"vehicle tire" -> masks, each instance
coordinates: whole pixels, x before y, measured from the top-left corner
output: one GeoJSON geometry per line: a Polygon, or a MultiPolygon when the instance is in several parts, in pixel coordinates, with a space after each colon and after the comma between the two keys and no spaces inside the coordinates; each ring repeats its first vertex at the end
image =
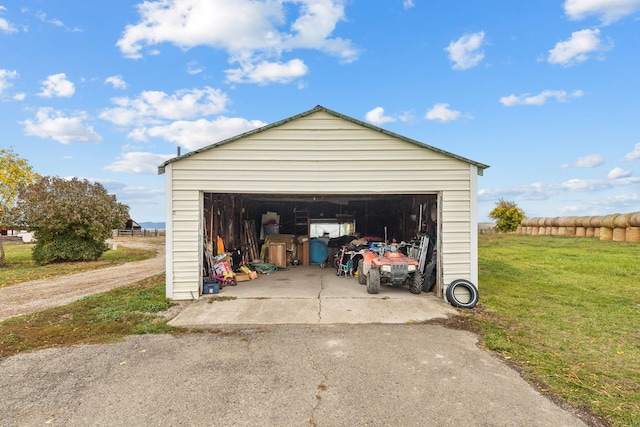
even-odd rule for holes
{"type": "Polygon", "coordinates": [[[358,281],[360,285],[366,285],[367,278],[365,274],[364,273],[364,262],[361,258],[358,262],[358,269],[357,267],[358,275],[358,281]]]}
{"type": "Polygon", "coordinates": [[[436,264],[435,260],[428,263],[425,269],[423,284],[423,292],[430,292],[436,280],[435,271],[436,264]]]}
{"type": "Polygon", "coordinates": [[[416,271],[413,275],[411,279],[411,281],[409,285],[410,292],[414,294],[419,294],[422,292],[423,288],[423,277],[420,273],[416,271]]]}
{"type": "Polygon", "coordinates": [[[378,294],[380,286],[380,278],[379,271],[373,268],[368,272],[366,284],[368,294],[378,294]]]}
{"type": "Polygon", "coordinates": [[[464,279],[456,279],[447,287],[446,294],[447,300],[455,307],[472,309],[471,308],[475,307],[478,302],[479,296],[478,291],[475,285],[469,281],[464,279]]]}

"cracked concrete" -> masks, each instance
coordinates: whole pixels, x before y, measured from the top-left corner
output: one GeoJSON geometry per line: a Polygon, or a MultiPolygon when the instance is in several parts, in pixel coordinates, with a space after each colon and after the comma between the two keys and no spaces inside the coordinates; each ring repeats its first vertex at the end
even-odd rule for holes
{"type": "Polygon", "coordinates": [[[446,318],[457,313],[449,304],[429,293],[415,295],[410,293],[408,287],[395,288],[381,285],[380,294],[372,295],[367,293],[365,286],[359,284],[356,277],[337,276],[332,268],[322,269],[317,266],[297,266],[285,271],[279,271],[252,281],[241,282],[236,286],[223,288],[218,295],[206,296],[186,307],[180,314],[170,321],[171,325],[185,327],[214,328],[220,325],[289,324],[324,324],[399,323],[421,322],[437,318],[446,318]],[[236,298],[231,300],[217,300],[222,296],[236,298]]]}

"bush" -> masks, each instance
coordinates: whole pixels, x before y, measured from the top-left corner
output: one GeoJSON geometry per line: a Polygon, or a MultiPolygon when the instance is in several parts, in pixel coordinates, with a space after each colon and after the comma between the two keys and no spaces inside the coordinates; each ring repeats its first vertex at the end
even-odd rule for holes
{"type": "Polygon", "coordinates": [[[496,202],[496,207],[489,213],[489,217],[496,220],[496,224],[494,228],[498,231],[503,232],[515,231],[525,217],[525,213],[522,209],[518,208],[514,202],[501,199],[496,202]]]}
{"type": "Polygon", "coordinates": [[[104,242],[96,240],[84,238],[68,234],[66,235],[58,236],[54,239],[39,239],[33,249],[32,254],[32,258],[37,265],[43,265],[55,262],[78,261],[93,261],[98,260],[104,251],[104,242]]]}

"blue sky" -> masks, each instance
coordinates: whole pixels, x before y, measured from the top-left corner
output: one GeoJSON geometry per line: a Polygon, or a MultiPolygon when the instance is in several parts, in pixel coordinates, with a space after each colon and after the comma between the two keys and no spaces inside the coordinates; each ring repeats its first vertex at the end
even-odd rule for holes
{"type": "Polygon", "coordinates": [[[12,148],[42,175],[73,176],[98,181],[129,206],[136,221],[164,221],[164,176],[157,176],[157,166],[175,154],[178,145],[183,153],[297,114],[319,105],[491,166],[479,180],[479,220],[483,222],[499,198],[515,201],[530,216],[594,215],[640,211],[640,0],[435,1],[417,0],[236,0],[90,1],[0,0],[0,147],[12,148]]]}

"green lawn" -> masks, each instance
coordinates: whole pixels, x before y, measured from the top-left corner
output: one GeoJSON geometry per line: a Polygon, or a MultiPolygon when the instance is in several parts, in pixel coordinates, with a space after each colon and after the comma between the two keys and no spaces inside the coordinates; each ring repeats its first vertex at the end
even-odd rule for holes
{"type": "MultiPolygon", "coordinates": [[[[4,244],[6,266],[0,269],[0,287],[27,281],[50,278],[118,265],[131,261],[136,261],[150,258],[156,255],[156,250],[139,249],[122,246],[118,246],[117,250],[107,250],[98,261],[88,262],[74,262],[58,263],[42,266],[36,266],[31,257],[32,244],[4,244]]],[[[150,239],[144,240],[154,244],[158,241],[160,245],[163,241],[150,239]]]]}
{"type": "Polygon", "coordinates": [[[525,377],[541,385],[543,391],[551,393],[576,406],[589,408],[616,426],[640,426],[640,262],[640,244],[615,242],[581,238],[533,237],[510,235],[482,235],[479,244],[479,276],[480,305],[468,313],[480,323],[483,345],[513,362],[523,370],[525,377]]]}

